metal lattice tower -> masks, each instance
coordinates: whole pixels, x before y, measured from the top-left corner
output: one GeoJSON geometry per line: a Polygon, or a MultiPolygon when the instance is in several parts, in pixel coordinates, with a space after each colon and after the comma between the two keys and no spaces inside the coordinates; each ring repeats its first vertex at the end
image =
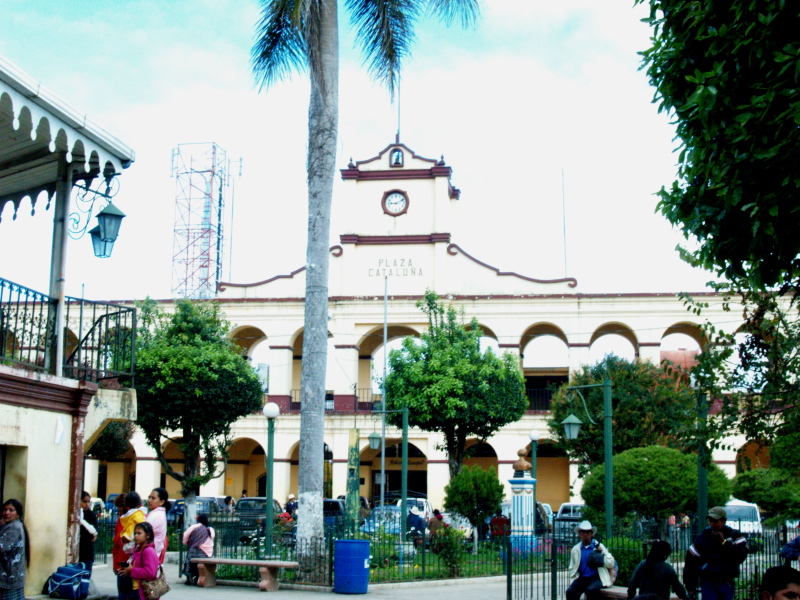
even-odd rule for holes
{"type": "Polygon", "coordinates": [[[215,297],[217,285],[222,279],[224,246],[225,196],[229,165],[225,150],[215,143],[198,143],[194,144],[181,144],[172,151],[172,175],[176,180],[175,216],[173,250],[172,292],[175,297],[206,299],[215,297]]]}

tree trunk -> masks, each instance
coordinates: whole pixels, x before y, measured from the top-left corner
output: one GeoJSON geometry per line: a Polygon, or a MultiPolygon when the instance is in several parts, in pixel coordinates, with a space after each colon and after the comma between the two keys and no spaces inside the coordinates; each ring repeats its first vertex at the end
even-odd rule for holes
{"type": "Polygon", "coordinates": [[[318,39],[307,39],[311,86],[308,127],[309,133],[307,166],[309,203],[306,278],[305,312],[301,386],[301,430],[299,456],[298,550],[309,557],[307,568],[300,567],[307,574],[315,561],[312,556],[324,550],[323,514],[322,510],[325,388],[328,328],[328,280],[330,223],[338,128],[338,29],[336,0],[319,0],[319,26],[311,29],[318,39]]]}
{"type": "MultiPolygon", "coordinates": [[[[199,439],[193,443],[185,445],[184,458],[184,481],[194,479],[199,473],[199,454],[196,449],[199,445],[199,439]]],[[[192,489],[183,489],[184,503],[184,517],[182,530],[195,523],[196,514],[196,494],[197,490],[193,487],[192,489]]]]}

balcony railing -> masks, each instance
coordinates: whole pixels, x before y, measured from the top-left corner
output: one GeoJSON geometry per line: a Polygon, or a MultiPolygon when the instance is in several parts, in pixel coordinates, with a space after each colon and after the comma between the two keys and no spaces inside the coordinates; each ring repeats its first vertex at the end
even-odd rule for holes
{"type": "MultiPolygon", "coordinates": [[[[301,389],[292,389],[291,391],[290,410],[295,411],[299,411],[301,408],[301,389]]],[[[325,411],[334,410],[334,392],[331,390],[327,390],[325,398],[325,411]]]]}
{"type": "Polygon", "coordinates": [[[553,394],[553,390],[549,389],[529,388],[526,391],[529,403],[528,410],[531,411],[550,411],[550,405],[553,394]]]}
{"type": "MultiPolygon", "coordinates": [[[[133,386],[135,361],[136,312],[134,308],[67,297],[64,314],[65,322],[63,375],[68,378],[99,382],[105,380],[115,380],[119,385],[133,386]]],[[[50,296],[0,278],[0,362],[44,372],[55,372],[57,338],[55,332],[56,304],[50,296]]]]}

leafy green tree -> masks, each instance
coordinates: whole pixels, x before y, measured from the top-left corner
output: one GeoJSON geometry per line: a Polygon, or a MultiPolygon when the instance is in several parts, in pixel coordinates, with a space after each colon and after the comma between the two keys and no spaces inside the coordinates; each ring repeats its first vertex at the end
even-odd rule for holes
{"type": "MultiPolygon", "coordinates": [[[[299,534],[301,538],[322,538],[323,455],[322,451],[327,343],[328,288],[330,220],[338,134],[338,94],[339,64],[337,0],[261,0],[262,15],[257,27],[257,39],[252,51],[253,70],[263,89],[295,70],[308,70],[311,84],[308,118],[308,145],[307,168],[308,194],[308,221],[304,334],[301,383],[302,408],[301,419],[299,489],[299,534]]],[[[465,27],[475,21],[479,13],[479,0],[409,0],[403,3],[389,0],[348,0],[345,4],[351,14],[351,22],[356,30],[356,38],[366,58],[370,74],[387,85],[392,94],[398,82],[402,62],[409,54],[414,38],[414,25],[426,10],[448,23],[459,17],[465,27]]]]}
{"type": "Polygon", "coordinates": [[[91,456],[99,460],[109,461],[117,458],[123,455],[127,452],[130,440],[135,430],[135,424],[130,421],[113,421],[107,424],[90,448],[85,451],[86,455],[91,456]]]}
{"type": "Polygon", "coordinates": [[[199,486],[218,476],[226,466],[217,459],[227,457],[228,437],[231,424],[239,418],[260,410],[263,396],[257,373],[227,337],[229,326],[222,318],[217,304],[182,300],[177,303],[173,314],[165,315],[156,309],[152,301],[139,305],[143,323],[150,326],[139,338],[136,378],[138,405],[138,424],[167,474],[180,482],[186,502],[187,519],[193,518],[194,500],[199,486]],[[162,446],[164,440],[174,441],[184,454],[184,471],[176,471],[164,457],[162,446]]]}
{"type": "Polygon", "coordinates": [[[451,479],[445,488],[445,495],[444,506],[445,510],[455,512],[466,518],[473,525],[473,547],[477,550],[478,527],[499,508],[504,496],[503,486],[498,479],[496,469],[491,466],[487,471],[476,465],[471,467],[467,466],[451,479]]]}
{"type": "Polygon", "coordinates": [[[792,431],[780,436],[770,448],[771,468],[749,468],[753,466],[740,463],[739,467],[745,469],[737,475],[734,481],[733,493],[736,498],[755,503],[768,513],[779,516],[781,521],[800,517],[800,458],[797,451],[800,435],[797,431],[792,431]]]}
{"type": "Polygon", "coordinates": [[[694,263],[714,270],[732,280],[745,280],[756,289],[800,281],[800,238],[796,234],[800,221],[800,213],[796,209],[800,176],[797,167],[800,156],[800,90],[797,65],[800,60],[800,12],[793,3],[780,0],[713,2],[690,2],[683,0],[636,0],[650,5],[649,23],[655,29],[651,47],[643,53],[647,73],[656,90],[655,102],[674,117],[680,142],[678,180],[660,192],[659,210],[689,238],[695,237],[702,243],[689,257],[694,263]]]}
{"type": "MultiPolygon", "coordinates": [[[[451,479],[457,475],[463,463],[467,439],[474,437],[484,440],[505,425],[520,420],[528,405],[518,359],[507,353],[498,358],[489,348],[484,352],[480,346],[481,331],[475,318],[467,328],[459,320],[456,309],[439,304],[436,294],[427,290],[425,298],[416,304],[428,316],[429,328],[419,338],[405,337],[401,349],[391,351],[389,357],[390,370],[386,382],[387,408],[398,409],[405,406],[409,407],[409,424],[426,431],[440,431],[444,436],[451,479]]],[[[400,415],[394,414],[388,419],[396,425],[400,424],[400,415]]]]}
{"type": "Polygon", "coordinates": [[[671,376],[665,369],[643,361],[631,361],[608,354],[603,360],[593,365],[584,367],[572,375],[571,379],[554,394],[551,403],[551,418],[549,425],[552,438],[581,463],[580,472],[585,475],[593,466],[603,462],[603,388],[590,388],[581,390],[589,412],[596,425],[591,425],[586,417],[581,397],[577,393],[567,391],[567,387],[596,384],[601,384],[607,376],[612,380],[613,437],[613,455],[634,448],[655,445],[685,448],[692,435],[696,401],[694,393],[684,380],[671,376]],[[577,440],[567,440],[560,422],[572,413],[584,422],[577,440]]]}
{"type": "MultiPolygon", "coordinates": [[[[625,450],[612,458],[614,481],[614,516],[621,518],[631,515],[650,517],[660,520],[678,512],[697,512],[697,458],[695,454],[682,452],[676,449],[654,446],[625,450]]],[[[595,466],[585,480],[581,492],[588,509],[586,517],[602,524],[604,520],[604,475],[605,465],[595,466]]],[[[713,464],[709,466],[708,506],[724,505],[731,496],[731,482],[719,467],[713,464]]]]}

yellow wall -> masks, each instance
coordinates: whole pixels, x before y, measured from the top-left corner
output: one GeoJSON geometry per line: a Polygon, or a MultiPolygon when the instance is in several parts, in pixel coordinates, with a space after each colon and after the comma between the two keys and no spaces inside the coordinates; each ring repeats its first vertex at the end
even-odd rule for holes
{"type": "Polygon", "coordinates": [[[539,457],[537,461],[537,501],[549,504],[555,513],[563,502],[570,502],[569,487],[569,459],[565,457],[539,457]]]}

